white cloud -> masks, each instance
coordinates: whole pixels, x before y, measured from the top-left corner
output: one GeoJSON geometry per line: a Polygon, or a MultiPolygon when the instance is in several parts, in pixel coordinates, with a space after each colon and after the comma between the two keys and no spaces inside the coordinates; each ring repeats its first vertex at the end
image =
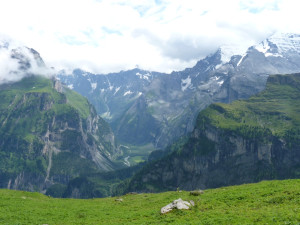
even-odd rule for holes
{"type": "Polygon", "coordinates": [[[0,26],[2,32],[7,34],[40,52],[47,65],[62,69],[82,68],[92,72],[102,73],[113,72],[133,68],[137,64],[141,68],[152,70],[168,72],[183,69],[188,66],[192,66],[199,59],[214,51],[221,45],[235,44],[250,45],[256,43],[276,31],[300,31],[299,23],[298,2],[294,0],[229,0],[225,1],[215,0],[126,0],[37,0],[9,0],[1,3],[0,26]]]}
{"type": "Polygon", "coordinates": [[[21,77],[23,76],[16,72],[13,71],[18,71],[18,67],[19,67],[17,60],[12,60],[10,56],[10,51],[6,49],[4,49],[0,51],[0,84],[8,82],[12,82],[20,80],[20,76],[21,77]]]}
{"type": "Polygon", "coordinates": [[[36,55],[31,50],[6,36],[1,35],[0,40],[1,38],[0,47],[0,84],[14,82],[21,80],[24,77],[33,74],[41,75],[46,76],[51,76],[55,72],[45,67],[40,58],[36,55]]]}

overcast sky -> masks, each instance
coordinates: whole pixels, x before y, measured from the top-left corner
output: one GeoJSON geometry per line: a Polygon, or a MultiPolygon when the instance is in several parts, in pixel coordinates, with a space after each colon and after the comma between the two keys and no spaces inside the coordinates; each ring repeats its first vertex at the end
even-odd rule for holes
{"type": "Polygon", "coordinates": [[[41,55],[48,66],[52,66],[58,69],[66,69],[81,68],[94,73],[100,73],[117,72],[121,70],[131,69],[137,66],[143,69],[164,72],[169,72],[193,66],[198,60],[215,51],[221,45],[235,45],[247,46],[257,43],[275,32],[300,32],[300,26],[300,2],[296,0],[25,0],[1,0],[0,32],[22,42],[26,46],[36,49],[41,55]]]}

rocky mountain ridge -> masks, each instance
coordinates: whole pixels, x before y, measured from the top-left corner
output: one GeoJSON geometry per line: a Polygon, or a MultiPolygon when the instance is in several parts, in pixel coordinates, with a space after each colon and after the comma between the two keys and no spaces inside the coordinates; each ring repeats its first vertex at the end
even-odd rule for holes
{"type": "Polygon", "coordinates": [[[88,98],[95,106],[98,113],[102,116],[111,124],[116,135],[123,142],[137,145],[152,143],[155,148],[163,148],[177,138],[192,131],[196,120],[197,114],[211,103],[216,102],[231,102],[237,99],[247,98],[264,89],[267,78],[270,74],[287,73],[294,73],[300,71],[300,42],[298,34],[275,34],[261,43],[245,50],[229,46],[222,47],[213,54],[197,62],[194,67],[169,74],[158,73],[137,69],[104,75],[95,75],[77,69],[71,74],[62,74],[58,76],[61,81],[88,98]]]}

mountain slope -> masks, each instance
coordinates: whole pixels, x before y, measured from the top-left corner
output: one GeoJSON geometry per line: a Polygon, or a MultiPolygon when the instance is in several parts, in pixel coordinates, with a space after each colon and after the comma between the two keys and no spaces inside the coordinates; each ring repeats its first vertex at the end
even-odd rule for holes
{"type": "Polygon", "coordinates": [[[117,137],[125,143],[138,144],[152,143],[155,148],[163,148],[179,137],[192,131],[199,112],[214,102],[221,102],[228,103],[238,99],[248,98],[264,89],[267,78],[270,74],[289,73],[295,73],[300,71],[300,39],[298,34],[275,34],[257,45],[249,47],[247,51],[233,46],[223,46],[214,53],[199,61],[194,67],[169,74],[162,74],[138,69],[105,75],[96,75],[77,70],[70,75],[63,74],[59,76],[61,81],[88,98],[96,107],[98,113],[111,123],[117,137]],[[139,137],[135,134],[144,134],[139,137]]]}
{"type": "Polygon", "coordinates": [[[110,170],[116,166],[111,162],[120,152],[115,145],[114,136],[108,124],[101,118],[97,115],[95,110],[86,99],[73,91],[63,87],[57,80],[36,76],[28,75],[19,82],[4,84],[0,86],[0,134],[1,138],[0,145],[0,187],[5,188],[19,189],[35,191],[45,191],[47,188],[56,183],[66,184],[69,180],[83,173],[110,170]]]}
{"type": "Polygon", "coordinates": [[[151,162],[132,178],[126,191],[151,191],[174,190],[178,187],[189,190],[200,188],[210,188],[258,181],[264,179],[300,178],[300,120],[299,116],[300,110],[300,74],[269,76],[266,90],[248,100],[240,100],[227,105],[222,103],[212,104],[198,115],[196,126],[190,138],[181,147],[177,143],[177,150],[160,160],[151,162]]]}
{"type": "Polygon", "coordinates": [[[169,224],[277,224],[298,224],[300,221],[300,211],[299,207],[300,199],[300,180],[285,180],[283,181],[266,181],[255,184],[248,184],[209,190],[205,190],[201,196],[192,196],[187,192],[169,192],[157,194],[145,194],[127,195],[115,198],[81,200],[69,199],[60,199],[50,198],[41,194],[17,191],[5,190],[0,190],[0,202],[4,207],[0,207],[0,223],[3,224],[169,224]],[[163,215],[160,214],[160,208],[179,198],[186,200],[193,200],[196,205],[189,210],[175,210],[163,215]],[[116,201],[116,199],[122,199],[123,201],[116,201]]]}
{"type": "Polygon", "coordinates": [[[119,73],[111,73],[107,75],[97,75],[83,71],[79,69],[75,69],[71,74],[66,74],[63,70],[58,77],[62,83],[67,84],[69,88],[74,90],[88,98],[90,102],[94,105],[98,113],[109,122],[113,122],[122,115],[125,111],[129,109],[133,102],[141,96],[143,89],[151,83],[153,79],[163,74],[157,73],[153,73],[137,69],[126,71],[122,71],[119,73]]]}

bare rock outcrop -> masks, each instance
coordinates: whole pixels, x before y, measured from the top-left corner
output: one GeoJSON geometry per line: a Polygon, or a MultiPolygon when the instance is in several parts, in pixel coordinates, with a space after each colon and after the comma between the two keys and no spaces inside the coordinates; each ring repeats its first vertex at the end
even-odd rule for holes
{"type": "Polygon", "coordinates": [[[180,198],[176,200],[175,200],[171,203],[161,208],[161,214],[164,214],[169,212],[176,208],[177,209],[181,210],[184,209],[190,209],[193,205],[194,207],[194,203],[193,201],[187,202],[189,201],[184,201],[180,198]]]}

